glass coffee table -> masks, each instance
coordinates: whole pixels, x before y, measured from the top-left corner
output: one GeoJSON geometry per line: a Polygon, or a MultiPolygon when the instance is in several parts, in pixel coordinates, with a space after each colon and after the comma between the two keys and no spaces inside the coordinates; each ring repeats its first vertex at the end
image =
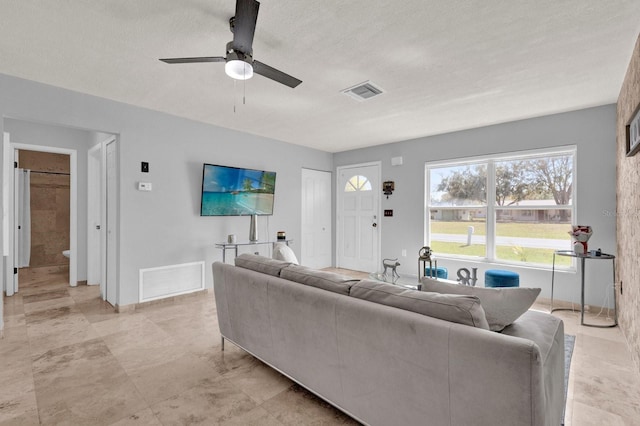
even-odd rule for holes
{"type": "Polygon", "coordinates": [[[417,278],[402,277],[392,277],[389,273],[389,276],[379,272],[373,272],[369,274],[369,278],[374,280],[383,282],[414,290],[421,290],[422,285],[417,278]]]}

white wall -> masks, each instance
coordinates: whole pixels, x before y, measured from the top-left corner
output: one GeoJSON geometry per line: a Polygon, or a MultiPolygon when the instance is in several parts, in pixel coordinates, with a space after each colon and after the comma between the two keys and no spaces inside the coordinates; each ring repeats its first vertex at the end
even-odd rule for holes
{"type": "MultiPolygon", "coordinates": [[[[594,233],[589,243],[592,248],[601,247],[604,252],[614,253],[616,249],[615,216],[605,212],[615,212],[615,145],[616,108],[614,104],[600,107],[520,121],[338,153],[334,155],[334,166],[382,160],[382,180],[395,180],[395,190],[388,200],[382,196],[382,209],[394,209],[394,216],[381,218],[382,258],[399,258],[401,274],[417,275],[417,252],[424,244],[424,162],[569,145],[577,145],[577,216],[576,223],[592,225],[594,233]],[[405,163],[401,166],[391,167],[390,158],[402,155],[405,163]],[[407,249],[407,257],[401,257],[401,249],[407,249]]],[[[602,306],[606,295],[612,298],[611,288],[606,286],[612,282],[611,262],[587,261],[587,303],[602,306]]],[[[550,297],[551,272],[547,270],[524,268],[504,267],[520,272],[521,286],[543,288],[542,297],[550,297]]],[[[561,273],[556,282],[555,297],[563,300],[580,302],[579,274],[574,273],[561,273]]],[[[484,270],[496,267],[487,263],[472,264],[468,262],[441,260],[438,265],[447,266],[451,277],[461,267],[479,267],[479,277],[484,277],[484,270]]]]}
{"type": "MultiPolygon", "coordinates": [[[[241,240],[248,237],[249,221],[247,217],[199,217],[202,166],[204,162],[277,171],[274,215],[269,220],[271,238],[279,230],[285,230],[289,238],[300,241],[301,186],[300,171],[302,167],[324,170],[332,170],[332,154],[226,129],[67,90],[0,74],[0,116],[117,134],[119,147],[119,242],[118,305],[126,305],[138,302],[138,269],[206,260],[206,286],[212,286],[211,262],[221,259],[221,252],[214,248],[214,243],[225,240],[227,234],[235,232],[241,240]],[[153,182],[153,192],[138,192],[136,186],[138,181],[153,182]],[[150,162],[150,173],[140,173],[140,161],[150,162]]],[[[261,217],[259,222],[261,235],[266,237],[267,218],[261,217]]],[[[299,244],[294,243],[292,247],[299,257],[299,244]]]]}

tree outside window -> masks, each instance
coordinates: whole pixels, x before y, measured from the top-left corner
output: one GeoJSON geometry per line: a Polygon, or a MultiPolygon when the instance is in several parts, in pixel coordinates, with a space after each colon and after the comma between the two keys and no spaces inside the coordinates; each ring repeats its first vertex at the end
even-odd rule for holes
{"type": "Polygon", "coordinates": [[[428,188],[428,216],[430,245],[436,253],[458,256],[470,256],[509,262],[522,262],[530,264],[551,265],[554,250],[569,249],[571,242],[568,234],[572,222],[574,150],[523,156],[507,156],[466,163],[427,165],[428,188]],[[486,194],[489,187],[496,188],[492,193],[486,194]]]}

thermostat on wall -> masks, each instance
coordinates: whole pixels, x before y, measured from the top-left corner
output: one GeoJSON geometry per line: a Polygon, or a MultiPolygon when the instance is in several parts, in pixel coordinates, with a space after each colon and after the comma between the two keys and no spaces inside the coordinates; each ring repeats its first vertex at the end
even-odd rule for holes
{"type": "Polygon", "coordinates": [[[152,189],[152,183],[148,182],[138,182],[138,190],[141,191],[151,191],[152,189]]]}

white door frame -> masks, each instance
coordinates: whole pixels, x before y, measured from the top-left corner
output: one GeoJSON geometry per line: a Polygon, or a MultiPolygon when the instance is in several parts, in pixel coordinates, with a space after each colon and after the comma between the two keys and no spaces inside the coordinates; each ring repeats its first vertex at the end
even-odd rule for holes
{"type": "Polygon", "coordinates": [[[119,196],[119,176],[118,172],[119,166],[119,151],[118,138],[115,136],[102,142],[102,187],[101,192],[105,195],[101,198],[103,203],[101,225],[101,239],[103,256],[102,263],[102,269],[101,281],[105,284],[100,290],[104,289],[104,299],[115,307],[119,302],[118,268],[119,236],[119,196]],[[107,185],[109,178],[109,172],[107,164],[108,147],[113,143],[115,168],[113,171],[114,175],[114,194],[113,199],[110,197],[107,185]],[[110,230],[114,234],[113,239],[113,250],[108,244],[109,234],[110,230]],[[115,214],[111,217],[108,213],[110,209],[110,204],[113,206],[115,214]],[[111,270],[111,274],[107,273],[111,270]]]}
{"type": "MultiPolygon", "coordinates": [[[[100,292],[102,300],[107,300],[107,270],[109,262],[115,262],[115,259],[109,259],[107,248],[107,242],[106,235],[108,223],[107,212],[107,180],[106,157],[106,146],[112,143],[117,143],[117,136],[113,135],[89,149],[87,156],[88,166],[88,203],[87,210],[88,214],[87,229],[87,264],[88,268],[87,283],[91,285],[100,284],[100,292]],[[100,204],[97,215],[91,214],[91,204],[96,202],[96,198],[100,204]],[[100,225],[98,241],[94,241],[89,237],[96,232],[96,225],[100,225]],[[92,259],[97,256],[99,265],[92,264],[92,259]],[[96,275],[98,282],[93,282],[96,275]]],[[[116,168],[117,166],[117,155],[116,157],[116,168]]],[[[115,145],[116,150],[117,154],[117,145],[115,145]]]]}
{"type": "MultiPolygon", "coordinates": [[[[378,180],[381,185],[382,173],[381,161],[375,161],[373,162],[361,163],[342,166],[337,167],[335,176],[336,182],[336,230],[335,228],[336,242],[335,250],[336,256],[336,267],[341,267],[340,262],[340,252],[339,252],[342,242],[340,234],[340,226],[342,207],[342,196],[343,190],[340,186],[340,174],[343,170],[362,167],[377,166],[378,180]]],[[[381,187],[372,189],[377,192],[378,201],[377,212],[377,244],[375,248],[376,252],[376,258],[378,259],[378,263],[381,264],[381,257],[382,223],[382,205],[380,197],[381,187]]]]}
{"type": "MultiPolygon", "coordinates": [[[[2,203],[3,215],[2,232],[3,276],[4,288],[0,290],[0,303],[2,303],[4,290],[8,296],[14,295],[14,287],[13,283],[14,277],[13,270],[13,260],[11,247],[12,243],[12,214],[13,180],[14,169],[13,164],[13,153],[10,141],[10,134],[7,132],[3,132],[3,174],[2,203]]],[[[2,318],[0,318],[0,325],[2,322],[2,318]]]]}
{"type": "MultiPolygon", "coordinates": [[[[70,229],[69,233],[70,241],[69,284],[73,287],[77,286],[77,191],[77,150],[71,149],[20,143],[11,143],[12,150],[25,150],[70,155],[70,229]]],[[[15,229],[15,218],[12,212],[10,218],[11,229],[15,229]]],[[[10,197],[11,206],[10,211],[13,212],[13,206],[14,202],[12,197],[10,197]]],[[[13,232],[10,232],[10,237],[13,244],[13,232]]],[[[11,179],[13,182],[13,173],[11,173],[11,179]]],[[[12,182],[11,187],[14,187],[12,182]]]]}

